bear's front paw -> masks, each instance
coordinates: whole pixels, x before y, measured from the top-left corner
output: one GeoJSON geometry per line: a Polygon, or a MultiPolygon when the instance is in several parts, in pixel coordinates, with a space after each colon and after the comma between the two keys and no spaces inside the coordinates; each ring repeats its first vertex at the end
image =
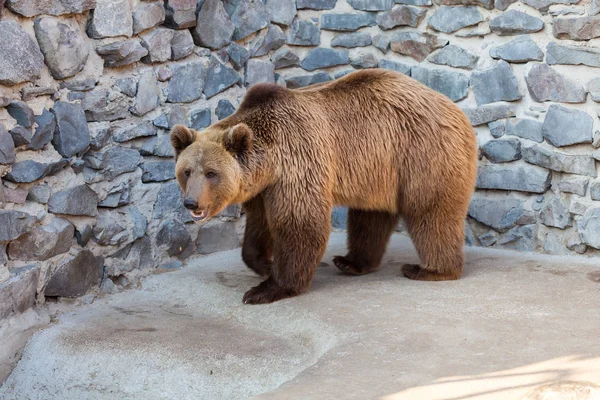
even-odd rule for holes
{"type": "Polygon", "coordinates": [[[346,274],[353,275],[363,275],[367,273],[372,272],[368,268],[364,268],[356,265],[349,260],[345,257],[341,256],[337,256],[333,258],[333,262],[340,271],[346,274]]]}
{"type": "Polygon", "coordinates": [[[243,304],[267,304],[299,294],[292,291],[281,288],[276,284],[272,277],[271,277],[257,286],[249,290],[243,295],[243,304]]]}

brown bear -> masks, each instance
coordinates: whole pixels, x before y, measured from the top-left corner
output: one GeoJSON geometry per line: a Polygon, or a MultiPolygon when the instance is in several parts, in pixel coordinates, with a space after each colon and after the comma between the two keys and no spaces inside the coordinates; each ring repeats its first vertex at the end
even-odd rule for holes
{"type": "Polygon", "coordinates": [[[464,224],[476,177],[477,149],[475,133],[465,114],[451,100],[405,75],[381,69],[355,71],[334,81],[294,90],[267,83],[256,84],[249,89],[236,112],[199,133],[179,124],[172,129],[171,140],[176,156],[176,175],[184,195],[184,203],[195,219],[205,221],[231,204],[242,203],[247,218],[242,257],[247,266],[267,279],[244,294],[243,303],[268,303],[301,294],[309,289],[314,272],[324,253],[329,236],[332,207],[338,205],[348,206],[348,254],[334,258],[334,264],[346,274],[361,275],[378,269],[392,232],[402,216],[421,261],[421,265],[405,265],[402,272],[410,279],[436,281],[459,279],[463,268],[464,224]]]}

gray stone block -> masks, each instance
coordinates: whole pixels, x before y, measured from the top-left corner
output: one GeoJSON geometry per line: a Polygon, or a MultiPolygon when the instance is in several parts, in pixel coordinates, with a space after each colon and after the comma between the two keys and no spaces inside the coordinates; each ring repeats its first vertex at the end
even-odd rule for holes
{"type": "Polygon", "coordinates": [[[337,31],[354,31],[362,27],[373,26],[376,24],[376,16],[371,13],[333,13],[329,14],[323,14],[321,17],[321,28],[323,29],[337,31]]]}
{"type": "Polygon", "coordinates": [[[218,104],[215,110],[215,115],[217,116],[218,120],[221,120],[231,115],[235,112],[235,108],[233,104],[228,100],[224,99],[220,99],[222,100],[219,100],[218,104]]]}
{"type": "Polygon", "coordinates": [[[482,105],[502,101],[513,101],[521,99],[522,96],[519,91],[518,82],[509,64],[504,61],[500,61],[497,65],[488,69],[481,71],[474,71],[471,76],[471,85],[475,94],[476,101],[478,105],[482,105]]]}
{"type": "Polygon", "coordinates": [[[401,31],[393,34],[390,38],[390,46],[392,51],[409,56],[420,62],[424,61],[428,55],[432,53],[436,49],[440,48],[448,44],[448,40],[440,39],[434,35],[428,33],[408,32],[401,31]]]}
{"type": "Polygon", "coordinates": [[[158,27],[143,33],[139,36],[141,41],[142,46],[148,50],[148,54],[141,59],[141,61],[148,64],[164,62],[170,60],[172,53],[171,43],[174,36],[174,31],[170,29],[162,27],[158,27]]]}
{"type": "Polygon", "coordinates": [[[584,111],[568,108],[558,105],[550,105],[543,124],[542,131],[544,138],[550,143],[556,147],[560,147],[583,143],[592,143],[593,139],[593,120],[591,116],[584,111]]]}
{"type": "Polygon", "coordinates": [[[67,1],[59,0],[47,0],[43,1],[35,0],[7,0],[6,5],[8,9],[15,13],[28,17],[34,17],[42,14],[58,16],[58,15],[71,14],[80,14],[96,7],[96,0],[71,0],[67,1]]]}
{"type": "Polygon", "coordinates": [[[544,27],[544,22],[540,19],[515,9],[511,9],[501,14],[501,15],[490,20],[489,24],[491,31],[501,36],[510,35],[517,35],[541,31],[544,27]]]}
{"type": "Polygon", "coordinates": [[[32,128],[34,121],[34,113],[32,109],[25,102],[18,100],[13,100],[6,106],[6,110],[10,116],[14,118],[20,126],[27,128],[32,128]]]}
{"type": "Polygon", "coordinates": [[[160,105],[160,99],[161,91],[156,78],[154,74],[150,69],[141,74],[137,86],[135,100],[135,104],[132,110],[133,114],[138,116],[142,116],[155,109],[160,105]]]}
{"type": "Polygon", "coordinates": [[[55,148],[63,157],[70,157],[85,152],[90,144],[90,136],[84,111],[80,105],[69,103],[62,101],[56,102],[51,110],[55,117],[56,123],[56,127],[52,141],[55,148]]]}
{"type": "Polygon", "coordinates": [[[0,84],[9,86],[28,81],[33,81],[39,78],[44,65],[44,58],[37,43],[25,32],[17,22],[9,20],[4,20],[0,22],[0,50],[0,84]]]}
{"type": "Polygon", "coordinates": [[[97,216],[97,211],[98,197],[96,193],[86,185],[80,185],[65,189],[53,194],[48,201],[48,211],[55,214],[59,214],[79,216],[97,216]]]}
{"type": "MultiPolygon", "coordinates": [[[[489,52],[491,57],[497,59],[502,59],[508,62],[515,63],[524,63],[530,61],[542,61],[544,57],[544,54],[537,44],[527,35],[523,35],[503,45],[492,47],[489,52]]],[[[547,57],[550,57],[549,52],[547,57]]]]}
{"type": "Polygon", "coordinates": [[[573,178],[569,179],[565,179],[558,182],[557,186],[560,191],[566,193],[571,193],[576,194],[580,196],[585,196],[589,182],[589,178],[573,178]]]}
{"type": "Polygon", "coordinates": [[[551,173],[546,169],[533,165],[509,163],[510,164],[503,164],[481,165],[479,168],[476,187],[480,189],[490,189],[516,191],[536,193],[544,193],[549,189],[551,181],[551,173]]]}
{"type": "Polygon", "coordinates": [[[202,61],[194,61],[183,64],[170,65],[174,76],[169,80],[168,87],[168,92],[167,101],[174,103],[186,103],[194,101],[200,98],[204,89],[205,81],[208,71],[208,61],[200,60],[202,61]]]}
{"type": "Polygon", "coordinates": [[[533,99],[538,102],[550,101],[568,103],[582,103],[586,101],[587,93],[584,86],[560,74],[546,64],[537,64],[532,67],[526,77],[526,81],[529,92],[533,99]]]}
{"type": "Polygon", "coordinates": [[[53,113],[45,109],[44,108],[41,115],[35,116],[34,119],[37,126],[33,135],[30,143],[26,148],[33,150],[39,150],[45,147],[53,138],[56,127],[56,121],[53,113]]]}
{"type": "Polygon", "coordinates": [[[141,2],[133,9],[133,34],[135,35],[149,29],[162,24],[165,20],[165,9],[162,2],[141,2]]]}
{"type": "Polygon", "coordinates": [[[32,229],[35,223],[35,218],[31,215],[24,212],[12,210],[0,210],[0,242],[7,242],[18,238],[32,229]]]}
{"type": "Polygon", "coordinates": [[[198,0],[166,0],[164,3],[166,13],[165,18],[165,26],[175,29],[180,29],[180,30],[196,26],[196,13],[199,2],[198,0]]]}
{"type": "Polygon", "coordinates": [[[547,46],[547,57],[546,62],[550,65],[554,65],[558,64],[565,65],[584,65],[592,67],[600,67],[600,48],[588,46],[576,46],[559,44],[555,42],[550,42],[547,46]]]}
{"type": "Polygon", "coordinates": [[[158,131],[151,121],[141,121],[135,118],[114,122],[110,129],[110,134],[114,142],[121,143],[126,142],[141,137],[156,136],[158,131]]]}
{"type": "Polygon", "coordinates": [[[124,36],[131,37],[133,33],[133,20],[131,6],[129,0],[96,0],[96,5],[92,14],[92,17],[88,25],[87,32],[90,38],[98,39],[112,37],[124,36]]]}
{"type": "Polygon", "coordinates": [[[428,56],[427,60],[432,63],[442,65],[447,65],[455,68],[470,69],[474,69],[480,57],[465,49],[454,45],[448,45],[435,52],[428,56]]]}
{"type": "MultiPolygon", "coordinates": [[[[204,93],[208,99],[224,91],[235,84],[240,80],[239,74],[234,70],[220,63],[216,58],[212,58],[208,67],[204,88],[204,93]]],[[[250,66],[250,61],[255,61],[251,59],[248,63],[250,66]]]]}
{"type": "Polygon", "coordinates": [[[190,127],[193,129],[200,130],[207,127],[211,125],[211,112],[210,108],[206,108],[200,110],[192,111],[191,116],[191,122],[190,127]]]}
{"type": "Polygon", "coordinates": [[[7,281],[0,283],[0,321],[16,313],[20,313],[24,312],[35,305],[40,266],[33,264],[18,268],[13,268],[7,281]]]}
{"type": "Polygon", "coordinates": [[[254,59],[250,59],[247,63],[245,70],[245,74],[244,81],[245,85],[249,87],[255,84],[263,82],[274,83],[274,65],[270,61],[266,61],[254,59]]]}
{"type": "Polygon", "coordinates": [[[320,28],[314,23],[312,21],[296,19],[289,30],[286,42],[291,45],[312,46],[318,46],[320,43],[320,28]]]}
{"type": "Polygon", "coordinates": [[[99,209],[97,222],[93,229],[93,236],[96,242],[102,245],[109,246],[121,246],[128,243],[131,243],[144,236],[147,226],[147,222],[145,218],[136,207],[130,205],[120,208],[114,210],[110,209],[99,209]]]}
{"type": "Polygon", "coordinates": [[[104,263],[104,258],[100,256],[95,256],[90,250],[79,250],[76,255],[67,257],[60,263],[56,266],[54,274],[50,279],[44,290],[45,297],[60,297],[75,298],[83,295],[93,287],[99,286],[102,279],[104,263]]]}
{"type": "Polygon", "coordinates": [[[88,57],[89,49],[76,21],[72,19],[60,19],[52,17],[42,17],[35,20],[34,25],[34,29],[37,40],[51,74],[56,79],[64,79],[72,76],[81,71],[84,67],[88,57]]]}
{"type": "Polygon", "coordinates": [[[559,195],[553,195],[542,209],[540,213],[540,220],[544,225],[561,229],[565,229],[570,223],[570,219],[567,207],[559,195]]]}
{"type": "Polygon", "coordinates": [[[529,163],[547,168],[555,171],[571,173],[595,177],[597,176],[594,159],[592,157],[583,155],[572,155],[563,153],[555,152],[537,145],[522,148],[522,158],[529,163]]]}
{"type": "Polygon", "coordinates": [[[5,176],[6,180],[17,183],[29,183],[57,173],[61,170],[69,165],[69,159],[62,159],[58,161],[49,163],[42,163],[32,160],[25,160],[15,163],[12,168],[12,171],[5,176]]]}
{"type": "Polygon", "coordinates": [[[273,64],[275,69],[277,69],[294,66],[298,66],[300,62],[298,55],[288,48],[281,48],[273,53],[271,56],[271,61],[273,64]]]}
{"type": "Polygon", "coordinates": [[[255,0],[251,2],[245,1],[239,2],[233,13],[230,14],[231,20],[235,27],[233,35],[233,40],[237,41],[246,37],[253,33],[258,31],[264,28],[268,25],[270,18],[268,11],[262,0],[255,0]]]}
{"type": "Polygon", "coordinates": [[[152,161],[148,162],[145,162],[140,165],[143,171],[142,180],[143,183],[160,182],[170,180],[175,178],[175,161],[152,161]]]}
{"type": "Polygon", "coordinates": [[[192,239],[188,231],[183,223],[175,219],[169,219],[161,223],[156,238],[156,244],[161,247],[164,247],[169,256],[188,256],[191,249],[192,239]]]}
{"type": "Polygon", "coordinates": [[[394,0],[348,0],[348,2],[353,8],[357,10],[368,11],[386,11],[391,9],[395,5],[394,0]]]}
{"type": "Polygon", "coordinates": [[[135,63],[148,54],[148,50],[142,46],[138,39],[129,39],[121,41],[115,42],[110,44],[98,46],[95,51],[103,58],[105,67],[119,67],[135,63]]]}
{"type": "Polygon", "coordinates": [[[212,221],[201,227],[198,233],[198,237],[196,241],[198,254],[207,254],[234,249],[240,247],[240,241],[232,222],[212,221]]]}
{"type": "Polygon", "coordinates": [[[81,103],[85,113],[87,122],[104,121],[112,121],[125,118],[130,116],[129,109],[132,102],[130,98],[117,91],[96,89],[84,93],[81,103]]]}
{"type": "Polygon", "coordinates": [[[322,48],[316,48],[309,51],[301,62],[301,67],[309,72],[321,68],[325,68],[340,65],[349,64],[349,54],[348,50],[338,50],[322,48]]]}
{"type": "Polygon", "coordinates": [[[331,80],[330,75],[324,71],[320,71],[310,74],[296,75],[292,76],[288,76],[284,78],[286,83],[287,88],[293,89],[296,88],[309,86],[313,84],[324,82],[331,80]]]}
{"type": "Polygon", "coordinates": [[[504,140],[489,140],[481,149],[484,156],[493,163],[502,163],[509,162],[521,159],[521,145],[519,139],[508,139],[504,140]]]}
{"type": "Polygon", "coordinates": [[[578,230],[580,234],[582,241],[587,245],[596,249],[600,249],[600,209],[596,208],[590,208],[583,214],[581,219],[578,222],[578,230]]]}
{"type": "Polygon", "coordinates": [[[334,8],[337,0],[297,0],[296,3],[298,9],[303,9],[324,10],[329,10],[334,8]]]}
{"type": "Polygon", "coordinates": [[[438,69],[434,69],[417,66],[413,66],[411,69],[411,77],[431,88],[443,94],[453,101],[458,101],[467,97],[468,92],[469,80],[468,76],[462,73],[438,69]]]}
{"type": "Polygon", "coordinates": [[[379,62],[379,68],[387,69],[390,70],[401,73],[405,75],[410,76],[411,67],[410,65],[395,61],[384,59],[380,59],[379,62]]]}
{"type": "Polygon", "coordinates": [[[195,41],[197,45],[214,49],[219,49],[230,43],[234,34],[235,28],[235,24],[231,20],[224,7],[222,1],[218,0],[206,0],[198,14],[197,23],[192,33],[195,41]]]}
{"type": "Polygon", "coordinates": [[[266,0],[265,3],[267,10],[269,13],[271,22],[287,26],[291,24],[295,17],[297,13],[296,6],[296,0],[266,0]]]}
{"type": "Polygon", "coordinates": [[[468,215],[483,224],[491,227],[500,232],[505,232],[517,225],[517,222],[524,212],[524,208],[525,204],[524,200],[506,196],[499,197],[482,194],[475,194],[469,206],[468,215]]]}
{"type": "Polygon", "coordinates": [[[363,47],[371,45],[372,41],[371,37],[368,33],[360,32],[351,33],[336,35],[331,41],[331,47],[343,47],[348,48],[363,47]]]}
{"type": "Polygon", "coordinates": [[[600,16],[596,15],[596,16],[565,18],[555,18],[553,22],[553,35],[559,39],[567,39],[581,41],[585,41],[600,37],[600,16]]]}
{"type": "Polygon", "coordinates": [[[376,22],[380,29],[385,30],[389,30],[399,26],[417,27],[423,19],[426,13],[425,9],[409,6],[398,6],[391,10],[380,13],[379,12],[376,18],[376,22]]]}
{"type": "Polygon", "coordinates": [[[355,69],[376,68],[378,65],[378,60],[374,54],[365,52],[360,53],[355,55],[350,59],[352,67],[357,68],[355,69]]]}
{"type": "Polygon", "coordinates": [[[183,29],[185,30],[179,30],[174,32],[173,38],[171,42],[171,56],[172,60],[176,61],[184,58],[192,54],[194,49],[194,43],[193,38],[189,30],[183,29]]]}
{"type": "Polygon", "coordinates": [[[68,252],[74,241],[74,227],[68,220],[61,218],[54,218],[48,224],[37,227],[28,233],[11,242],[8,247],[8,252],[10,259],[26,261],[30,260],[43,261],[58,255],[68,252]]]}
{"type": "Polygon", "coordinates": [[[141,161],[140,153],[136,150],[119,146],[115,146],[107,149],[105,148],[97,152],[88,152],[83,158],[86,167],[101,172],[101,178],[108,180],[112,180],[123,173],[132,172],[136,170],[141,161]]]}
{"type": "Polygon", "coordinates": [[[478,8],[471,6],[454,6],[450,7],[446,6],[440,6],[428,20],[428,26],[435,30],[446,33],[451,33],[466,27],[476,25],[483,21],[484,19],[478,8]]]}
{"type": "Polygon", "coordinates": [[[270,24],[265,35],[264,31],[255,38],[250,45],[252,57],[259,57],[267,54],[273,51],[278,49],[286,43],[286,37],[281,28],[278,25],[270,24]]]}
{"type": "Polygon", "coordinates": [[[478,107],[473,108],[471,107],[463,108],[463,111],[467,116],[473,126],[485,124],[502,119],[516,116],[516,105],[500,102],[498,103],[488,104],[478,107]]]}

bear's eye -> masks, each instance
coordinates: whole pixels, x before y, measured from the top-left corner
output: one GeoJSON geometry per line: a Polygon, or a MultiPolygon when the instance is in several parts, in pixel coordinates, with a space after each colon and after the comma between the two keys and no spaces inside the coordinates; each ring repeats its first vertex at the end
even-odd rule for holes
{"type": "Polygon", "coordinates": [[[186,177],[190,177],[191,173],[191,170],[190,169],[186,169],[184,172],[184,173],[186,177]]]}
{"type": "Polygon", "coordinates": [[[217,174],[213,171],[209,171],[205,173],[206,178],[212,178],[216,177],[217,174]]]}

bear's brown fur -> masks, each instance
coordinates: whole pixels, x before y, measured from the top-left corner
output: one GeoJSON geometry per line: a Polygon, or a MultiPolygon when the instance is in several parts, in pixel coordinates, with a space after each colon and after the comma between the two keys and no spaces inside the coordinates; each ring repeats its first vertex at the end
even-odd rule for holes
{"type": "Polygon", "coordinates": [[[216,215],[229,204],[243,203],[247,219],[242,258],[249,267],[267,279],[244,295],[244,303],[268,303],[308,291],[315,270],[325,250],[330,231],[330,218],[333,205],[348,205],[348,255],[334,258],[335,265],[343,272],[356,275],[372,272],[379,266],[391,234],[402,216],[421,260],[421,265],[403,266],[403,272],[408,278],[422,280],[447,280],[460,278],[463,267],[464,224],[476,176],[477,150],[475,134],[466,116],[451,100],[408,77],[391,71],[372,69],[351,73],[340,79],[313,87],[291,90],[272,84],[258,84],[250,88],[234,114],[199,133],[180,125],[172,130],[171,136],[177,159],[176,174],[186,199],[186,205],[199,220],[216,215]]]}

